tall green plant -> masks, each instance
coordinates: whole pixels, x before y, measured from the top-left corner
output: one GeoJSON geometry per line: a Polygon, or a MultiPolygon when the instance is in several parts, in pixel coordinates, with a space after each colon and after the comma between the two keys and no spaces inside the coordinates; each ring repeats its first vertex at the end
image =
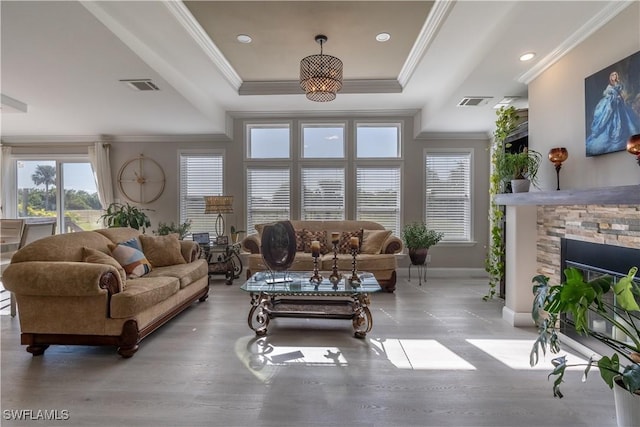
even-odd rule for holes
{"type": "Polygon", "coordinates": [[[486,301],[492,299],[496,293],[496,288],[503,278],[505,269],[504,260],[503,228],[502,224],[504,216],[502,209],[494,202],[494,196],[504,191],[503,184],[504,180],[499,167],[504,161],[505,140],[517,126],[519,116],[514,106],[506,108],[502,106],[497,112],[496,127],[491,148],[491,168],[489,193],[490,197],[489,221],[490,225],[490,245],[485,263],[485,269],[489,275],[489,291],[482,299],[486,301]]]}

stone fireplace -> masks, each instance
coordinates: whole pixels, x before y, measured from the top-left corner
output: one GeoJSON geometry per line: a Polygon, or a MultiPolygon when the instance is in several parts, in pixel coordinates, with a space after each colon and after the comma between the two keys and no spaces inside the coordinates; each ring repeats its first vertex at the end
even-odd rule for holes
{"type": "MultiPolygon", "coordinates": [[[[567,190],[496,195],[496,203],[506,205],[506,286],[503,319],[515,326],[533,326],[530,311],[533,298],[531,291],[531,278],[538,274],[544,274],[550,277],[550,283],[559,283],[561,279],[561,242],[563,238],[572,240],[625,248],[640,249],[640,186],[633,185],[583,190],[567,190]]],[[[640,257],[632,265],[640,266],[640,257]]]]}

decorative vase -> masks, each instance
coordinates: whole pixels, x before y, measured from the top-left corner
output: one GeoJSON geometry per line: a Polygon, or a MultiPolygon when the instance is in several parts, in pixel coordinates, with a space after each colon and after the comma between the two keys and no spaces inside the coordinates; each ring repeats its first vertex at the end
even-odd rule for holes
{"type": "Polygon", "coordinates": [[[513,179],[515,180],[511,180],[511,184],[512,190],[513,193],[517,193],[528,192],[530,187],[530,180],[526,179],[513,179]]]}
{"type": "Polygon", "coordinates": [[[428,252],[428,248],[413,248],[409,249],[409,256],[412,264],[415,265],[421,265],[425,264],[426,259],[428,252]]]}
{"type": "Polygon", "coordinates": [[[623,385],[620,378],[618,377],[614,379],[614,385],[613,389],[617,423],[618,427],[635,427],[640,426],[640,395],[630,393],[623,385]]]}

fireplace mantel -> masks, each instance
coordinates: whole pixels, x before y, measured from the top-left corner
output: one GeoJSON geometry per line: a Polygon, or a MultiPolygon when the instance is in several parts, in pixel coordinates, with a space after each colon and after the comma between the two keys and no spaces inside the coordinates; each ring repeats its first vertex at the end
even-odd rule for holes
{"type": "Polygon", "coordinates": [[[626,186],[621,186],[584,189],[561,190],[555,191],[535,191],[524,193],[515,193],[499,194],[495,196],[495,203],[499,205],[511,205],[513,206],[536,205],[633,205],[640,204],[640,185],[630,185],[626,186]]]}

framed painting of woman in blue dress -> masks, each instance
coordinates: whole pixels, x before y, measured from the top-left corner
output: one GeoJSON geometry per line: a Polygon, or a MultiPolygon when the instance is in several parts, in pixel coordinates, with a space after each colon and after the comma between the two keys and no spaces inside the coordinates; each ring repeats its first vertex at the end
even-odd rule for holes
{"type": "Polygon", "coordinates": [[[640,133],[640,51],[639,51],[609,66],[585,79],[585,106],[586,156],[595,156],[625,150],[629,136],[640,133]]]}

